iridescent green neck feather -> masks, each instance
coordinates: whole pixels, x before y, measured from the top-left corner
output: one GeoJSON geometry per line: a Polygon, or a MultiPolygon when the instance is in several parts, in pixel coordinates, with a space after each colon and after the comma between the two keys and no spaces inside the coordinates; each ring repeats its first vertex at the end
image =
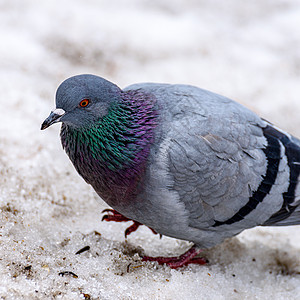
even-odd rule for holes
{"type": "Polygon", "coordinates": [[[95,189],[103,198],[108,197],[118,197],[122,196],[131,197],[143,175],[151,145],[154,140],[154,131],[157,124],[157,112],[155,109],[155,98],[135,91],[124,93],[122,101],[112,104],[107,114],[89,127],[81,128],[73,128],[63,124],[61,132],[62,145],[79,173],[88,183],[92,184],[95,189]]]}

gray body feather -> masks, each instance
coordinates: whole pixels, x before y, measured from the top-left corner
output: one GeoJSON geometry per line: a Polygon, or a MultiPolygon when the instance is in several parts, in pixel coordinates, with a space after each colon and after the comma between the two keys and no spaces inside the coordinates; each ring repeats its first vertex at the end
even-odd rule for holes
{"type": "MultiPolygon", "coordinates": [[[[268,142],[262,129],[272,126],[244,107],[229,99],[195,87],[183,85],[136,84],[128,87],[124,90],[139,89],[146,93],[154,94],[157,100],[160,113],[160,125],[157,130],[156,141],[152,148],[146,173],[145,187],[131,207],[115,207],[122,213],[154,229],[159,233],[194,242],[198,246],[204,248],[213,246],[247,228],[262,225],[283,206],[283,194],[288,190],[290,173],[283,143],[278,143],[279,162],[278,171],[274,182],[260,203],[240,220],[230,224],[222,223],[234,216],[248,203],[250,198],[259,187],[267,171],[267,157],[263,150],[268,142]],[[216,226],[217,221],[220,225],[216,226]]],[[[290,219],[292,224],[300,223],[299,213],[296,209],[297,220],[290,219]]],[[[300,194],[300,187],[296,191],[296,204],[298,205],[300,194]]]]}

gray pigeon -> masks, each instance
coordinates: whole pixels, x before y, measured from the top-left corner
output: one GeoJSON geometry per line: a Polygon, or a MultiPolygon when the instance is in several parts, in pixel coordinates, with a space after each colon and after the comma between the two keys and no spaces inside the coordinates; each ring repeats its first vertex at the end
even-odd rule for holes
{"type": "Polygon", "coordinates": [[[204,264],[205,260],[197,257],[201,250],[216,245],[248,228],[260,225],[267,226],[279,226],[300,224],[300,189],[299,185],[300,161],[300,141],[264,120],[243,106],[227,98],[193,86],[149,83],[134,84],[122,90],[112,83],[100,77],[92,75],[78,75],[65,80],[59,87],[56,94],[56,107],[42,125],[42,130],[57,122],[62,122],[61,133],[62,145],[77,171],[95,190],[102,199],[114,209],[109,211],[105,219],[109,221],[121,221],[134,220],[134,225],[128,230],[127,235],[143,223],[159,234],[193,242],[194,246],[184,254],[178,257],[144,257],[144,260],[154,260],[174,268],[193,263],[204,264]]]}

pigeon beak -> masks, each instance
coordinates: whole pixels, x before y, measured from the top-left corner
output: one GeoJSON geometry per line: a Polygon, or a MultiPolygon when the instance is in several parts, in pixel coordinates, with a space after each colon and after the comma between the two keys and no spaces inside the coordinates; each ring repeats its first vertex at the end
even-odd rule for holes
{"type": "Polygon", "coordinates": [[[42,124],[41,126],[41,130],[43,130],[47,128],[53,124],[59,122],[61,118],[65,113],[64,109],[58,108],[56,109],[50,113],[50,114],[45,120],[42,124]]]}

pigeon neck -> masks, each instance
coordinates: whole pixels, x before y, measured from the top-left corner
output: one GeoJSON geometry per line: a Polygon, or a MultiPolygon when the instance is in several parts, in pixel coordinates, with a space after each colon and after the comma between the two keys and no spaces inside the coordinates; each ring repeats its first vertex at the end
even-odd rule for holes
{"type": "Polygon", "coordinates": [[[93,185],[98,193],[105,199],[105,194],[120,191],[124,194],[124,189],[127,194],[132,192],[143,175],[151,145],[154,141],[154,130],[157,124],[157,112],[155,109],[155,100],[152,96],[143,94],[136,91],[130,91],[123,94],[122,101],[112,105],[107,115],[92,126],[88,128],[79,130],[71,128],[63,124],[61,132],[61,138],[63,146],[80,175],[89,183],[93,185]]]}

